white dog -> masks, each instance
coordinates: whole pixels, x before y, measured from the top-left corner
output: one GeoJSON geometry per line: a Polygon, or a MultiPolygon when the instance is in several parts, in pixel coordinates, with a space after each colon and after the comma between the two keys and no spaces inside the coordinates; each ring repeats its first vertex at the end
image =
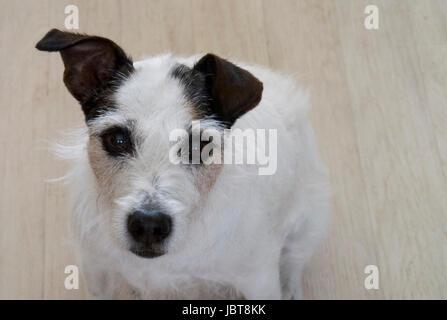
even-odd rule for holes
{"type": "MultiPolygon", "coordinates": [[[[235,64],[211,54],[184,59],[168,55],[157,56],[134,64],[119,46],[106,38],[62,32],[53,28],[35,47],[41,51],[60,51],[65,66],[64,81],[69,91],[80,103],[86,119],[87,129],[80,134],[75,146],[63,149],[66,158],[73,159],[73,169],[68,176],[72,189],[72,226],[78,246],[82,273],[85,277],[90,294],[98,298],[118,298],[129,292],[135,298],[152,299],[229,299],[234,298],[257,299],[291,299],[300,297],[302,271],[316,244],[325,232],[330,205],[327,173],[319,157],[311,125],[306,117],[309,103],[307,93],[296,88],[292,79],[258,66],[235,64]],[[264,150],[274,146],[277,156],[274,172],[259,175],[261,164],[205,164],[202,158],[197,164],[174,163],[170,159],[173,144],[169,137],[174,130],[181,129],[190,133],[188,137],[179,140],[179,157],[185,156],[183,145],[189,146],[193,121],[200,121],[201,127],[216,130],[226,146],[231,136],[222,134],[227,129],[274,129],[277,137],[267,146],[255,146],[264,150]]],[[[214,138],[189,147],[196,151],[218,141],[214,138]]],[[[244,145],[236,144],[236,149],[243,149],[244,145]]]]}

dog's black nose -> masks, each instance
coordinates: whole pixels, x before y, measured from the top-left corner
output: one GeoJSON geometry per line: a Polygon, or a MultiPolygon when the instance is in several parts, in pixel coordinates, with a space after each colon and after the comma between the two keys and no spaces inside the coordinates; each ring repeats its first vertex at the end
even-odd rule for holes
{"type": "Polygon", "coordinates": [[[160,212],[152,212],[136,211],[128,216],[127,225],[128,230],[130,234],[136,242],[144,246],[148,246],[159,243],[163,240],[169,235],[171,230],[172,222],[171,218],[167,215],[160,212]]]}

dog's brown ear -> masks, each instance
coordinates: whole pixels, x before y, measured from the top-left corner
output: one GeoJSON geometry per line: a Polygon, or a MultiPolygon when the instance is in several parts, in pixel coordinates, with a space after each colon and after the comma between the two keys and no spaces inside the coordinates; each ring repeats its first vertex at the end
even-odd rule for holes
{"type": "Polygon", "coordinates": [[[102,89],[109,87],[112,83],[113,77],[119,73],[126,74],[133,70],[133,65],[131,60],[120,47],[110,40],[102,37],[86,35],[60,31],[56,29],[51,29],[36,45],[37,50],[53,52],[58,50],[62,57],[65,67],[64,76],[64,82],[70,92],[81,104],[87,116],[93,106],[88,101],[102,89]]]}
{"type": "Polygon", "coordinates": [[[241,116],[256,106],[260,101],[262,97],[263,85],[259,80],[246,70],[242,69],[226,60],[212,54],[208,54],[203,57],[195,64],[194,69],[200,72],[204,75],[207,89],[212,101],[211,104],[212,112],[220,119],[230,126],[241,116]]]}

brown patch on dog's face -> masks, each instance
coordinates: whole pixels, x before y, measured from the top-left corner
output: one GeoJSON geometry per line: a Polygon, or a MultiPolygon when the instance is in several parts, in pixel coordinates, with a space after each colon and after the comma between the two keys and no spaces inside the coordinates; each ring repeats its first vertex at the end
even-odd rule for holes
{"type": "Polygon", "coordinates": [[[203,166],[193,174],[194,178],[195,184],[199,191],[202,199],[206,199],[208,194],[214,185],[218,178],[221,172],[222,168],[222,164],[211,164],[209,165],[205,165],[203,166]]]}
{"type": "Polygon", "coordinates": [[[98,182],[103,185],[110,180],[113,166],[108,158],[107,154],[103,151],[102,147],[102,143],[99,137],[91,135],[89,139],[87,147],[88,153],[89,162],[92,169],[98,182]]]}
{"type": "Polygon", "coordinates": [[[101,144],[100,139],[94,136],[90,136],[89,139],[87,146],[88,154],[89,161],[97,180],[101,180],[101,177],[103,177],[105,172],[106,172],[105,168],[106,156],[101,152],[98,151],[101,150],[101,144]]]}
{"type": "Polygon", "coordinates": [[[115,191],[119,186],[119,179],[118,175],[120,171],[120,164],[107,153],[103,148],[102,142],[101,138],[94,135],[90,135],[87,146],[88,157],[90,165],[95,176],[99,187],[100,195],[110,202],[115,198],[115,191]]]}
{"type": "MultiPolygon", "coordinates": [[[[222,145],[223,141],[223,130],[219,130],[213,127],[209,128],[214,131],[212,136],[208,136],[204,138],[205,133],[207,129],[202,130],[194,140],[193,135],[193,131],[192,127],[188,129],[189,133],[189,139],[188,144],[189,148],[187,155],[178,154],[189,163],[184,165],[185,169],[191,172],[194,178],[194,182],[200,194],[203,201],[205,201],[209,192],[212,188],[220,175],[222,169],[224,157],[222,145]],[[193,161],[193,144],[197,142],[198,148],[198,155],[201,159],[194,159],[196,162],[193,161]],[[221,150],[217,153],[214,152],[220,149],[221,150]],[[214,141],[214,139],[218,139],[220,141],[214,141]],[[200,145],[198,142],[200,139],[200,145]]],[[[183,152],[187,150],[179,150],[183,152]]]]}
{"type": "Polygon", "coordinates": [[[94,123],[91,128],[94,133],[90,134],[88,144],[88,155],[90,164],[95,175],[101,186],[108,190],[118,184],[113,181],[117,179],[115,176],[120,174],[122,170],[125,166],[127,161],[135,156],[136,149],[135,148],[136,140],[132,133],[132,123],[128,122],[122,125],[110,125],[105,128],[101,128],[99,132],[95,132],[94,123]]]}

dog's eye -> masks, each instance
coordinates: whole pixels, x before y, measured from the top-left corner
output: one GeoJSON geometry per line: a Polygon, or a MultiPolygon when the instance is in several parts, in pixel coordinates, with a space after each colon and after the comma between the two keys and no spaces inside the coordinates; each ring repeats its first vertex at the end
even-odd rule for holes
{"type": "MultiPolygon", "coordinates": [[[[195,164],[202,164],[208,157],[213,155],[213,150],[210,151],[209,155],[202,155],[203,148],[211,142],[209,141],[202,141],[201,140],[199,144],[195,144],[192,142],[192,138],[190,134],[189,141],[189,148],[187,156],[189,157],[189,164],[193,164],[193,152],[197,152],[198,159],[196,159],[200,162],[195,164]]],[[[181,150],[179,150],[178,155],[179,157],[183,156],[185,156],[181,154],[181,150]]],[[[211,140],[212,142],[212,137],[211,140]]]]}
{"type": "Polygon", "coordinates": [[[129,132],[125,129],[119,128],[114,128],[107,131],[101,136],[104,148],[110,155],[115,156],[121,156],[132,153],[132,143],[129,132]]]}

